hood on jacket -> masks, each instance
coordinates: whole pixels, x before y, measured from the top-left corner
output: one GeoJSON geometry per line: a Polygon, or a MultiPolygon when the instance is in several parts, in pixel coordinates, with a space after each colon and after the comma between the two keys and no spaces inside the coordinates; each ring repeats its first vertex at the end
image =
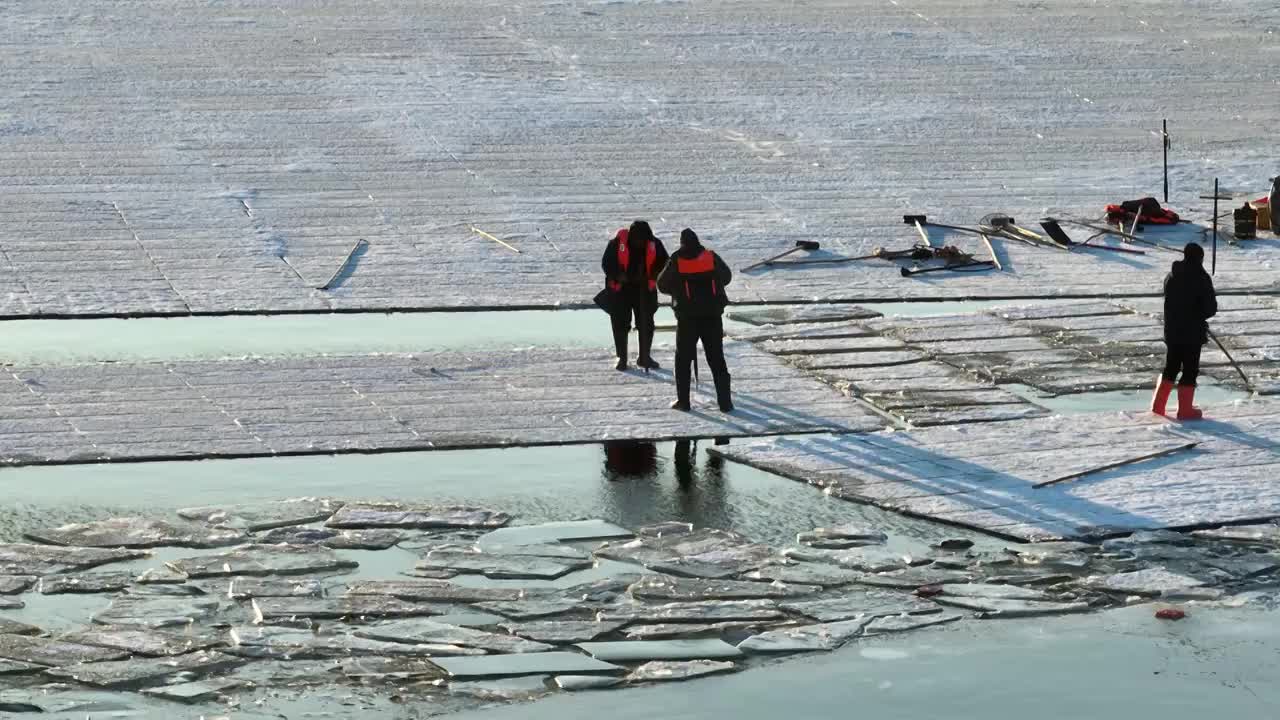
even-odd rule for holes
{"type": "Polygon", "coordinates": [[[698,256],[704,249],[696,233],[691,228],[686,228],[682,230],[680,237],[680,247],[676,254],[686,259],[691,259],[698,256]]]}

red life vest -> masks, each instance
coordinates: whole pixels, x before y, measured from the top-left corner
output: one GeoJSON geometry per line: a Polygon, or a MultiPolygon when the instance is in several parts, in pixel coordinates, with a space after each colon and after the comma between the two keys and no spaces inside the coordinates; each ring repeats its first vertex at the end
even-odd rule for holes
{"type": "MultiPolygon", "coordinates": [[[[625,275],[629,266],[630,256],[628,238],[629,234],[628,229],[622,229],[617,234],[618,246],[617,256],[619,265],[625,275]]],[[[653,267],[656,261],[656,244],[652,241],[647,242],[645,261],[645,273],[648,280],[649,291],[656,291],[656,282],[653,272],[653,267]]],[[[607,284],[610,289],[616,291],[621,290],[622,285],[609,278],[607,284]]]]}
{"type": "Polygon", "coordinates": [[[718,283],[715,278],[715,256],[711,251],[704,249],[699,255],[691,259],[682,258],[679,254],[674,256],[677,271],[682,277],[686,300],[693,300],[693,295],[690,284],[691,280],[697,286],[709,281],[710,294],[714,297],[719,297],[718,283]]]}

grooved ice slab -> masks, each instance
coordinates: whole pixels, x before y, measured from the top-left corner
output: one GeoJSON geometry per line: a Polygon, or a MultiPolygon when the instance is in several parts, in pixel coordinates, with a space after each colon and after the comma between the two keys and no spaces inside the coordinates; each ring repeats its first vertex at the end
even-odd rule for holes
{"type": "Polygon", "coordinates": [[[485,528],[500,527],[510,521],[510,516],[505,513],[480,508],[464,507],[413,505],[397,503],[353,503],[343,507],[326,522],[329,527],[342,528],[406,528],[429,529],[456,528],[485,528]]]}
{"type": "Polygon", "coordinates": [[[136,655],[153,656],[174,656],[215,647],[225,644],[223,637],[201,632],[166,632],[129,627],[111,627],[101,628],[89,627],[84,629],[63,634],[60,640],[86,645],[123,650],[136,655]]]}
{"type": "Polygon", "coordinates": [[[29,635],[39,635],[43,633],[42,629],[36,626],[0,617],[0,634],[29,635]]]}
{"type": "Polygon", "coordinates": [[[652,661],[638,667],[627,676],[628,682],[653,682],[685,680],[710,675],[736,671],[738,667],[735,663],[728,661],[702,660],[691,660],[689,661],[652,661]]]}
{"type": "Polygon", "coordinates": [[[666,640],[640,640],[605,642],[591,642],[579,643],[576,647],[598,659],[611,662],[630,662],[654,660],[684,660],[738,658],[743,654],[738,649],[718,639],[704,639],[666,640]]]}
{"type": "Polygon", "coordinates": [[[637,599],[664,601],[694,601],[720,599],[740,599],[785,598],[812,594],[820,588],[810,585],[790,585],[778,582],[771,583],[727,580],[704,580],[656,576],[643,579],[629,587],[628,592],[637,599]]]}
{"type": "MultiPolygon", "coordinates": [[[[122,362],[88,365],[11,368],[6,391],[0,383],[0,416],[27,413],[33,404],[46,409],[54,419],[19,433],[0,426],[0,448],[24,448],[23,453],[0,453],[0,464],[26,464],[318,454],[601,442],[618,439],[656,440],[683,437],[729,437],[790,432],[863,431],[883,428],[885,421],[828,386],[747,343],[728,342],[725,350],[733,373],[736,410],[730,414],[700,409],[715,406],[709,383],[694,395],[699,412],[681,413],[668,409],[676,390],[670,371],[618,373],[608,349],[546,349],[154,362],[122,362]]],[[[340,509],[327,521],[330,528],[494,528],[505,524],[504,515],[483,510],[357,502],[340,509]]],[[[326,500],[305,499],[285,502],[185,509],[186,517],[258,531],[323,519],[334,508],[326,500]]]]}
{"type": "Polygon", "coordinates": [[[388,642],[418,644],[448,644],[474,648],[494,653],[531,653],[551,650],[553,646],[506,634],[488,632],[425,620],[407,620],[368,626],[355,630],[354,634],[359,637],[388,642]]]}
{"type": "Polygon", "coordinates": [[[444,550],[428,552],[415,566],[415,570],[442,571],[481,574],[488,578],[501,579],[556,579],[576,570],[592,567],[593,563],[590,559],[573,560],[519,555],[500,555],[488,553],[444,550]]]}
{"type": "Polygon", "coordinates": [[[0,658],[22,662],[27,662],[50,666],[61,666],[79,663],[93,663],[120,659],[128,656],[128,652],[115,649],[96,647],[57,640],[13,634],[0,634],[0,658]]]}
{"type": "Polygon", "coordinates": [[[1147,596],[1157,596],[1164,593],[1199,587],[1208,584],[1204,580],[1170,571],[1164,568],[1148,568],[1146,569],[1093,578],[1086,582],[1086,586],[1099,590],[1147,596]]]}
{"type": "Polygon", "coordinates": [[[111,563],[147,557],[147,553],[143,551],[116,549],[74,548],[24,544],[0,544],[0,575],[39,576],[87,569],[111,563]]]}
{"type": "Polygon", "coordinates": [[[855,619],[804,626],[781,628],[764,632],[746,639],[738,645],[739,649],[749,652],[763,654],[793,652],[833,650],[861,633],[871,618],[857,616],[855,619]]]}
{"type": "Polygon", "coordinates": [[[624,623],[619,621],[612,622],[561,620],[552,621],[502,622],[501,627],[513,634],[544,643],[571,643],[591,641],[598,637],[615,631],[622,627],[624,623]]]}
{"type": "Polygon", "coordinates": [[[0,576],[0,595],[9,595],[18,594],[24,592],[36,583],[38,579],[34,576],[10,575],[0,576]]]}
{"type": "Polygon", "coordinates": [[[437,615],[442,612],[441,608],[427,604],[411,602],[384,595],[350,595],[342,597],[316,598],[304,597],[272,597],[256,598],[251,601],[254,614],[264,622],[268,623],[301,619],[380,618],[385,617],[411,617],[437,615]]]}
{"type": "Polygon", "coordinates": [[[154,519],[136,517],[132,518],[119,518],[64,526],[25,533],[26,538],[47,544],[86,547],[121,548],[145,548],[163,546],[178,546],[204,548],[234,545],[245,541],[245,533],[236,530],[214,529],[188,524],[180,524],[154,519]]]}
{"type": "Polygon", "coordinates": [[[415,643],[393,642],[364,637],[348,632],[318,631],[285,627],[257,626],[251,627],[237,626],[230,629],[229,634],[232,645],[230,652],[247,657],[284,660],[299,659],[341,658],[353,655],[390,656],[398,655],[429,656],[480,655],[485,651],[475,648],[466,648],[444,642],[427,642],[415,643]]]}
{"type": "Polygon", "coordinates": [[[323,595],[324,587],[319,581],[300,579],[276,578],[235,578],[226,583],[225,597],[238,600],[262,597],[319,597],[323,595]]]}
{"type": "Polygon", "coordinates": [[[526,598],[526,591],[517,588],[505,587],[469,587],[442,580],[420,579],[418,580],[372,580],[355,582],[348,585],[348,596],[386,596],[407,600],[437,602],[480,603],[498,601],[518,601],[526,598]]]}
{"type": "Polygon", "coordinates": [[[84,593],[116,592],[125,589],[133,582],[133,574],[129,572],[117,571],[113,572],[100,572],[71,575],[54,575],[41,578],[38,587],[40,593],[46,595],[84,593]]]}
{"type": "Polygon", "coordinates": [[[345,559],[328,550],[311,546],[265,545],[246,545],[225,552],[176,560],[166,563],[172,569],[193,578],[245,575],[255,576],[272,575],[294,575],[347,570],[358,566],[357,562],[345,559]]]}
{"type": "Polygon", "coordinates": [[[804,562],[781,565],[767,565],[742,575],[744,579],[756,581],[772,581],[804,585],[815,585],[827,587],[849,584],[863,576],[862,572],[825,564],[804,562]]]}
{"type": "Polygon", "coordinates": [[[863,628],[863,635],[868,636],[903,632],[926,627],[951,623],[962,619],[963,615],[951,613],[939,613],[934,615],[916,616],[891,616],[875,618],[863,628]]]}
{"type": "Polygon", "coordinates": [[[678,622],[704,623],[708,622],[738,620],[767,620],[782,617],[783,613],[772,602],[764,600],[743,600],[739,601],[713,601],[670,603],[655,605],[632,604],[606,607],[598,613],[597,618],[602,621],[645,622],[661,623],[678,622]]]}
{"type": "Polygon", "coordinates": [[[217,600],[188,597],[175,597],[140,595],[120,595],[115,597],[107,608],[93,615],[92,620],[98,624],[158,628],[186,626],[211,617],[217,612],[220,606],[217,600]]]}
{"type": "Polygon", "coordinates": [[[1173,423],[1143,411],[1070,415],[1070,432],[1064,432],[1061,417],[857,435],[823,435],[753,439],[711,449],[713,453],[820,487],[833,496],[1031,541],[1094,538],[1152,529],[1205,527],[1280,518],[1280,487],[1273,480],[1280,468],[1280,400],[1258,398],[1210,408],[1205,423],[1173,423]],[[1140,457],[1169,450],[1194,442],[1197,447],[1146,460],[1140,457]],[[1034,484],[1076,476],[1039,489],[1034,484]]]}
{"type": "Polygon", "coordinates": [[[624,668],[604,662],[576,652],[546,652],[514,655],[493,655],[477,657],[440,658],[432,661],[447,672],[450,677],[460,679],[494,677],[510,677],[526,675],[603,673],[607,674],[624,672],[624,668]]]}
{"type": "Polygon", "coordinates": [[[889,591],[870,590],[872,591],[844,593],[837,597],[818,600],[782,603],[782,609],[812,618],[820,622],[834,622],[860,617],[869,617],[906,614],[926,614],[939,611],[937,605],[909,594],[889,591]]]}
{"type": "Polygon", "coordinates": [[[49,675],[103,688],[119,689],[162,683],[166,678],[180,674],[185,677],[212,673],[233,668],[244,663],[243,659],[215,652],[199,652],[172,658],[153,658],[147,659],[133,658],[129,660],[81,664],[47,671],[49,675]]]}
{"type": "Polygon", "coordinates": [[[45,666],[37,664],[11,660],[0,660],[0,676],[31,674],[44,670],[45,666]]]}
{"type": "Polygon", "coordinates": [[[977,611],[984,617],[993,617],[1012,618],[1087,612],[1091,607],[1085,602],[1046,602],[1014,599],[957,597],[942,595],[935,598],[941,604],[977,611]]]}
{"type": "Polygon", "coordinates": [[[686,534],[656,537],[642,537],[629,542],[614,542],[594,552],[599,557],[639,564],[660,572],[681,576],[711,579],[729,578],[762,566],[775,557],[774,551],[767,546],[752,542],[737,533],[713,529],[700,529],[686,534]]]}

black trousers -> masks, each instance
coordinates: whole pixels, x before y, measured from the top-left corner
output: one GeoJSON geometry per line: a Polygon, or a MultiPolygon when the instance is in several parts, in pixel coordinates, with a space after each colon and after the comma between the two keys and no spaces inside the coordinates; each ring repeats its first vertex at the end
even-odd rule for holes
{"type": "Polygon", "coordinates": [[[1195,386],[1198,375],[1202,348],[1200,343],[1194,344],[1168,344],[1166,362],[1162,375],[1164,379],[1182,385],[1195,386]],[[1181,371],[1181,378],[1177,377],[1181,371]]]}
{"type": "Polygon", "coordinates": [[[625,287],[615,296],[611,314],[611,322],[617,358],[625,361],[627,357],[628,335],[632,326],[631,322],[633,315],[639,338],[639,359],[645,359],[649,357],[653,339],[657,301],[656,294],[643,291],[636,291],[625,287]]]}
{"type": "Polygon", "coordinates": [[[723,322],[721,316],[699,317],[682,317],[677,314],[677,327],[675,373],[678,401],[689,403],[692,365],[696,358],[697,344],[701,342],[715,385],[719,404],[723,410],[731,405],[730,377],[723,351],[723,322]]]}

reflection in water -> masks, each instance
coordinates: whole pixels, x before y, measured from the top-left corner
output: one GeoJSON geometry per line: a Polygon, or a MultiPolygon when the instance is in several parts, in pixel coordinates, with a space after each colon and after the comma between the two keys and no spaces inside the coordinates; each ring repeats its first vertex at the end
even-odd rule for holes
{"type": "Polygon", "coordinates": [[[604,444],[605,461],[602,474],[605,498],[615,512],[614,520],[625,526],[634,527],[669,520],[688,522],[700,527],[732,527],[734,511],[729,505],[727,470],[723,459],[707,455],[700,467],[697,441],[679,440],[674,443],[674,452],[670,463],[664,462],[654,444],[631,441],[611,441],[604,444]]]}
{"type": "Polygon", "coordinates": [[[622,441],[608,441],[604,442],[605,464],[605,479],[611,482],[626,478],[651,477],[657,470],[657,448],[652,442],[622,441]]]}

